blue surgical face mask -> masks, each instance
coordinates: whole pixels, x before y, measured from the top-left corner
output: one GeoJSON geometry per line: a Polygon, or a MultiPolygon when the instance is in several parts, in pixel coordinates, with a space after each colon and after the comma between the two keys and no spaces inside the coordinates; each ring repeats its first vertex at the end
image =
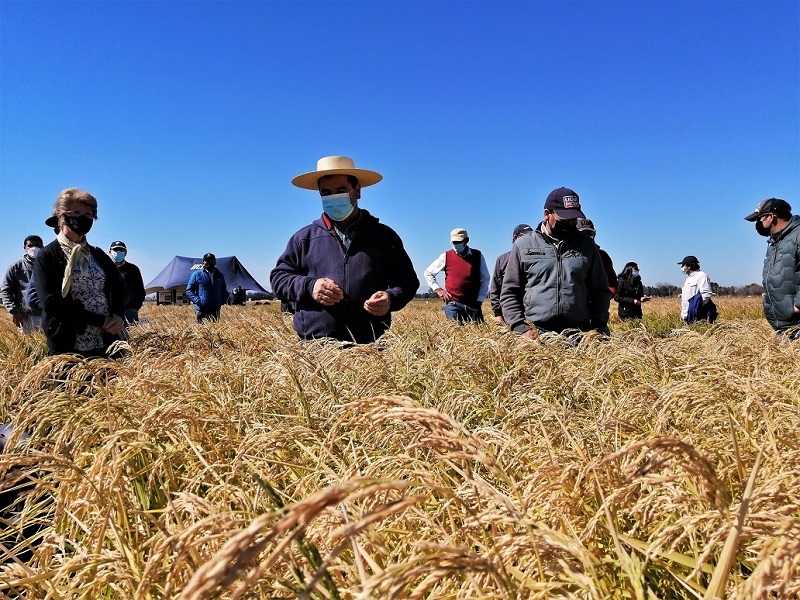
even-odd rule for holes
{"type": "Polygon", "coordinates": [[[466,247],[466,243],[453,243],[454,250],[459,254],[463,254],[465,251],[466,247]]]}
{"type": "Polygon", "coordinates": [[[126,256],[126,252],[122,251],[112,251],[111,256],[113,261],[118,263],[123,262],[126,256]]]}
{"type": "Polygon", "coordinates": [[[633,277],[638,277],[640,276],[640,272],[637,270],[633,270],[631,273],[633,277]]]}
{"type": "Polygon", "coordinates": [[[341,193],[322,197],[322,204],[324,213],[334,221],[343,221],[353,213],[355,206],[350,202],[350,193],[341,193]]]}

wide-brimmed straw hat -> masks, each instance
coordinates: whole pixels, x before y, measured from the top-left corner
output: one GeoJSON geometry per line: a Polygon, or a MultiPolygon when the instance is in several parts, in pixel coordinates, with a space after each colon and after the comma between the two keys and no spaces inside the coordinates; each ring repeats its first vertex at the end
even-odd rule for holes
{"type": "Polygon", "coordinates": [[[329,175],[336,175],[340,174],[351,175],[357,178],[361,187],[369,186],[377,183],[382,180],[383,176],[374,171],[356,168],[354,162],[351,158],[343,156],[329,156],[321,158],[317,162],[317,170],[299,175],[292,179],[291,183],[296,186],[305,189],[318,191],[318,180],[322,177],[329,175]]]}

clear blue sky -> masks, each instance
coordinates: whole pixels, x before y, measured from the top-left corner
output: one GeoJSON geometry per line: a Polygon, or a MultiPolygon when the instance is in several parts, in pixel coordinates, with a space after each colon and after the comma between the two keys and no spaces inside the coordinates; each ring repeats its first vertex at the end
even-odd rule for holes
{"type": "Polygon", "coordinates": [[[743,218],[762,198],[783,197],[800,213],[800,2],[497,2],[37,2],[0,0],[0,269],[22,256],[22,240],[29,232],[54,237],[43,224],[60,189],[80,186],[99,198],[99,219],[87,237],[102,248],[121,238],[148,283],[174,255],[236,255],[266,288],[270,271],[291,234],[321,214],[319,196],[291,186],[291,177],[313,169],[321,155],[343,154],[384,175],[384,181],[364,190],[361,204],[401,234],[419,275],[449,244],[448,231],[464,226],[489,263],[509,248],[512,228],[520,222],[539,223],[546,195],[559,185],[574,188],[618,271],[630,259],[639,262],[645,284],[683,281],[676,262],[694,253],[713,280],[725,286],[760,282],[765,242],[743,218]]]}

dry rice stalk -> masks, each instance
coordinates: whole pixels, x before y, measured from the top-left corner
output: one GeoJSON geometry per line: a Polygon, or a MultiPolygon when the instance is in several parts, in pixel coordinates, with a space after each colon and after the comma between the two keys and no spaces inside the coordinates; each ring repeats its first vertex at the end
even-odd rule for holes
{"type": "Polygon", "coordinates": [[[265,514],[254,519],[250,526],[231,537],[211,559],[199,567],[186,586],[180,596],[182,600],[201,600],[230,584],[257,559],[258,555],[274,542],[275,548],[265,562],[261,563],[255,572],[263,573],[297,536],[301,535],[310,522],[326,508],[347,498],[354,499],[374,494],[386,489],[401,490],[408,488],[408,483],[396,481],[351,480],[327,488],[314,495],[287,508],[284,515],[263,535],[262,531],[276,514],[265,514]],[[288,533],[282,541],[277,540],[288,533]]]}

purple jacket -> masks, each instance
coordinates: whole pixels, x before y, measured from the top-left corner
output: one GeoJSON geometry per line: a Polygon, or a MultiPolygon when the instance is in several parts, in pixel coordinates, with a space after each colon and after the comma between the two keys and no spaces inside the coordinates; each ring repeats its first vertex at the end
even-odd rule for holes
{"type": "Polygon", "coordinates": [[[279,298],[292,304],[295,309],[293,321],[295,331],[303,340],[329,337],[344,341],[367,343],[374,341],[388,329],[391,323],[391,312],[402,309],[414,296],[419,286],[419,282],[410,259],[397,233],[361,208],[361,215],[347,251],[325,214],[292,236],[270,275],[272,290],[279,298]],[[326,307],[313,300],[312,293],[315,280],[325,277],[330,278],[341,287],[345,295],[344,299],[332,306],[326,307]],[[390,312],[381,317],[371,316],[362,306],[376,291],[387,291],[391,300],[390,312]]]}

